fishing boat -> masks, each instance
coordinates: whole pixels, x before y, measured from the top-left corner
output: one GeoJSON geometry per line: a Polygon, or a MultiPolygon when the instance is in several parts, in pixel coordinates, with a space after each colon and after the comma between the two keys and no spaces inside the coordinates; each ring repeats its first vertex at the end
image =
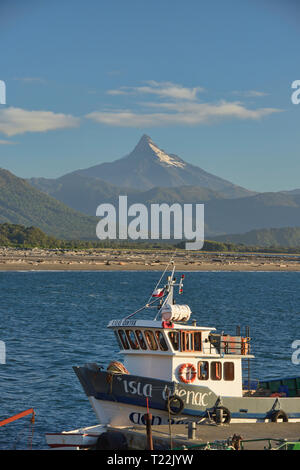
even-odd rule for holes
{"type": "Polygon", "coordinates": [[[100,423],[113,426],[126,426],[134,424],[145,424],[145,409],[152,413],[152,425],[180,424],[190,420],[210,419],[220,424],[228,424],[232,422],[300,422],[300,378],[278,379],[274,381],[253,384],[250,375],[250,361],[254,356],[251,351],[251,341],[249,327],[243,337],[240,326],[234,335],[218,333],[214,327],[199,325],[191,319],[192,312],[189,306],[176,303],[174,298],[178,287],[178,296],[182,294],[185,275],[181,275],[178,282],[175,277],[175,266],[172,260],[166,268],[145,305],[141,308],[123,318],[111,320],[107,326],[114,334],[124,360],[120,362],[112,358],[107,366],[93,363],[73,367],[100,423]],[[139,313],[148,309],[155,309],[152,319],[137,318],[139,313]],[[244,377],[243,360],[248,371],[244,377]],[[292,395],[289,389],[293,383],[292,395]]]}

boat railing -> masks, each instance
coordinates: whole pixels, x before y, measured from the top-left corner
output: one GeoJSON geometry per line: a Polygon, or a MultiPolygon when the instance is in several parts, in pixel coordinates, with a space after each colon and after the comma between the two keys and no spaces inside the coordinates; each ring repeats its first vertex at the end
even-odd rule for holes
{"type": "Polygon", "coordinates": [[[220,354],[245,355],[245,356],[250,354],[251,344],[250,345],[251,338],[249,337],[235,336],[225,335],[211,334],[209,337],[209,345],[203,348],[204,352],[209,353],[213,353],[215,349],[220,354]]]}

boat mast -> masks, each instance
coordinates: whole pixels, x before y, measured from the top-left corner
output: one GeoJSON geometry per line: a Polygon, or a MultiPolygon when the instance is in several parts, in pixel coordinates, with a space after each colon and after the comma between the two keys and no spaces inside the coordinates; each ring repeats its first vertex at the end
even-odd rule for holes
{"type": "Polygon", "coordinates": [[[158,311],[156,317],[155,315],[155,320],[156,320],[160,313],[163,307],[167,304],[174,304],[174,286],[176,282],[176,280],[174,277],[175,269],[176,269],[175,265],[173,261],[171,261],[173,265],[172,273],[171,274],[167,279],[167,284],[165,287],[167,294],[164,301],[159,305],[158,311]]]}
{"type": "Polygon", "coordinates": [[[166,287],[168,292],[168,294],[162,306],[163,306],[166,304],[173,304],[174,302],[174,297],[173,299],[174,293],[174,285],[176,281],[176,279],[174,279],[175,267],[174,262],[172,272],[170,276],[168,276],[168,280],[167,278],[168,283],[166,287]]]}
{"type": "MultiPolygon", "coordinates": [[[[180,293],[182,293],[182,289],[183,275],[182,276],[179,284],[176,284],[176,280],[174,277],[175,270],[176,268],[173,259],[171,258],[167,265],[158,282],[156,285],[155,290],[157,289],[161,282],[171,262],[173,266],[171,274],[167,279],[167,284],[162,291],[167,293],[167,294],[163,302],[160,300],[158,307],[158,311],[156,316],[154,320],[156,320],[164,305],[169,304],[174,304],[173,293],[175,285],[178,285],[180,293]]],[[[155,308],[150,306],[159,300],[157,298],[151,301],[152,295],[151,295],[148,301],[145,305],[129,315],[123,319],[126,320],[130,318],[139,312],[147,308],[155,308]]],[[[163,293],[163,297],[166,295],[163,293]]]]}

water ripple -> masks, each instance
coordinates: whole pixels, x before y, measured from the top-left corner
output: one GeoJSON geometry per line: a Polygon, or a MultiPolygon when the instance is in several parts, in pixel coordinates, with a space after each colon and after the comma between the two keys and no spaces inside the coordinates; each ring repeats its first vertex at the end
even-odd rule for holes
{"type": "MultiPolygon", "coordinates": [[[[147,300],[158,279],[156,272],[0,272],[1,293],[0,310],[0,339],[6,342],[7,364],[0,366],[1,395],[0,420],[31,407],[37,412],[33,448],[40,449],[46,448],[45,432],[55,432],[96,424],[96,420],[71,366],[91,362],[98,362],[106,365],[112,358],[119,358],[117,346],[112,332],[105,330],[109,319],[124,317],[141,306],[147,300]]],[[[234,333],[236,325],[250,325],[255,359],[252,363],[252,376],[256,378],[268,378],[279,375],[290,376],[300,375],[300,367],[291,363],[291,343],[300,337],[298,327],[300,307],[299,273],[280,273],[194,272],[187,273],[183,296],[178,301],[189,304],[198,324],[215,327],[229,334],[234,333]]],[[[29,431],[29,420],[24,419],[0,428],[0,449],[26,448],[29,431]],[[16,437],[25,430],[25,438],[16,442],[16,437]]]]}

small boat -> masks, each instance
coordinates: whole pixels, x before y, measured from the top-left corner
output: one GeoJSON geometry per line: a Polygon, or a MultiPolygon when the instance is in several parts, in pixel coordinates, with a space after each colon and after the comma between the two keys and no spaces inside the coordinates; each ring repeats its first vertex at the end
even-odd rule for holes
{"type": "Polygon", "coordinates": [[[174,297],[174,290],[178,288],[178,296],[183,293],[184,274],[176,281],[174,264],[172,260],[165,270],[147,302],[143,307],[121,319],[110,320],[107,328],[113,331],[123,357],[123,363],[112,359],[106,368],[96,363],[91,363],[73,367],[96,415],[100,424],[115,426],[128,426],[134,424],[145,424],[145,408],[152,414],[152,425],[184,423],[190,420],[199,421],[207,418],[221,424],[233,422],[300,422],[300,378],[287,379],[253,384],[250,377],[251,343],[249,327],[243,337],[239,328],[234,336],[221,333],[217,333],[214,327],[197,325],[196,321],[191,321],[191,310],[189,306],[176,303],[174,297]],[[155,308],[155,314],[153,319],[136,319],[141,310],[155,308]],[[248,370],[246,378],[243,378],[243,360],[248,370]],[[172,263],[169,276],[166,269],[172,263]],[[293,394],[288,392],[292,382],[293,394]]]}

